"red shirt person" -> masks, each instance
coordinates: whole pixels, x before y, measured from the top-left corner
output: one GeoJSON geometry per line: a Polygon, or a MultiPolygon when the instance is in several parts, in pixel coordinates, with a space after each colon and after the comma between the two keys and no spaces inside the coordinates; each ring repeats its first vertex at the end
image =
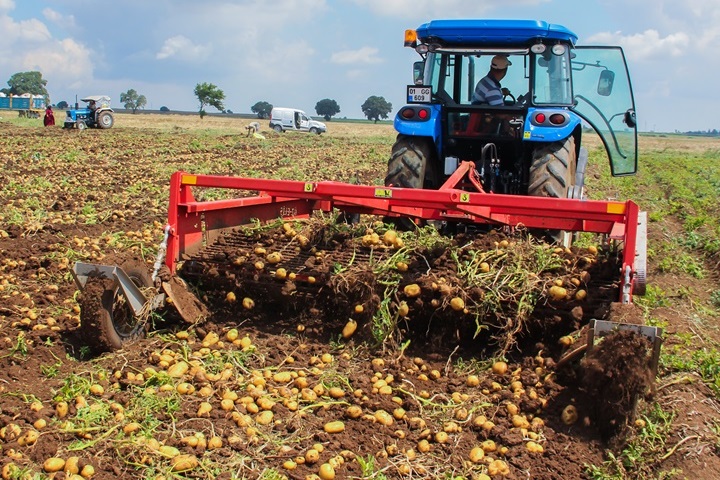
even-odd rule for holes
{"type": "Polygon", "coordinates": [[[45,113],[44,120],[43,118],[44,126],[54,126],[55,124],[54,114],[52,109],[51,106],[47,106],[45,113]]]}

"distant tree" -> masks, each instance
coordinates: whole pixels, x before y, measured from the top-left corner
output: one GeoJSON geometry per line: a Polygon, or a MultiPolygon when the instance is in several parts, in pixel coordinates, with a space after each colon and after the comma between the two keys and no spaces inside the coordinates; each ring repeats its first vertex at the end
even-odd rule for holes
{"type": "Polygon", "coordinates": [[[19,72],[12,75],[8,81],[9,88],[4,88],[0,90],[7,95],[20,95],[24,94],[41,95],[48,99],[48,93],[46,87],[47,81],[42,78],[41,72],[35,71],[31,71],[27,72],[19,72]]]}
{"type": "Polygon", "coordinates": [[[268,118],[273,108],[273,105],[265,101],[259,101],[250,108],[252,112],[257,114],[258,118],[263,119],[268,118]]]}
{"type": "Polygon", "coordinates": [[[165,106],[161,106],[159,110],[162,112],[169,112],[170,110],[169,108],[165,106]]]}
{"type": "Polygon", "coordinates": [[[225,98],[225,93],[215,85],[210,83],[203,82],[196,85],[194,92],[200,104],[199,107],[199,112],[201,119],[206,115],[205,106],[208,105],[213,107],[220,111],[224,110],[223,102],[225,98]]]}
{"type": "Polygon", "coordinates": [[[384,97],[370,96],[363,104],[361,107],[363,112],[369,120],[374,120],[375,124],[380,118],[384,119],[388,118],[388,114],[392,111],[392,104],[386,101],[384,97]]]}
{"type": "Polygon", "coordinates": [[[317,114],[322,116],[326,121],[330,121],[332,116],[337,115],[341,111],[339,106],[335,100],[329,99],[324,99],[317,102],[315,108],[317,114]]]}
{"type": "Polygon", "coordinates": [[[60,109],[67,109],[69,105],[68,102],[63,100],[57,103],[56,107],[60,109]]]}
{"type": "Polygon", "coordinates": [[[120,98],[121,103],[123,103],[126,109],[132,110],[133,115],[138,108],[144,108],[147,103],[147,99],[144,95],[140,95],[133,89],[129,89],[126,93],[121,93],[120,98]]]}

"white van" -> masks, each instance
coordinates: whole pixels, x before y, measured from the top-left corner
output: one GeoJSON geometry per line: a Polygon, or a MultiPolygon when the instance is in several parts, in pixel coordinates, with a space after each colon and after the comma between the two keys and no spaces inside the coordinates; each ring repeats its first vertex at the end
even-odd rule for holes
{"type": "Polygon", "coordinates": [[[269,124],[270,128],[280,133],[288,130],[314,133],[319,134],[326,132],[326,127],[325,123],[313,120],[303,110],[289,108],[276,107],[272,109],[269,124]]]}

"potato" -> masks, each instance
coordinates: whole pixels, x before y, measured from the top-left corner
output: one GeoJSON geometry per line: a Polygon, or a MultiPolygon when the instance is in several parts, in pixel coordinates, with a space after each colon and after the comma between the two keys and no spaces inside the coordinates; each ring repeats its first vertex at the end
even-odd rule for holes
{"type": "Polygon", "coordinates": [[[328,433],[340,433],[344,431],[345,429],[345,424],[341,421],[333,421],[326,423],[324,426],[324,431],[328,433]]]}
{"type": "Polygon", "coordinates": [[[500,375],[504,375],[507,371],[508,370],[508,366],[506,362],[502,361],[498,361],[494,363],[493,362],[492,369],[493,373],[500,375]]]}
{"type": "Polygon", "coordinates": [[[398,315],[401,317],[406,317],[409,313],[409,307],[406,302],[402,301],[399,306],[398,309],[398,315]]]}
{"type": "Polygon", "coordinates": [[[209,417],[209,414],[212,410],[212,406],[210,403],[206,402],[201,402],[197,412],[197,417],[209,417]]]}
{"type": "Polygon", "coordinates": [[[172,378],[179,378],[186,374],[189,369],[189,365],[185,361],[181,361],[174,364],[169,367],[167,371],[168,376],[172,378]]]}
{"type": "Polygon", "coordinates": [[[243,307],[248,310],[250,310],[255,307],[255,303],[253,299],[248,297],[245,297],[242,302],[243,307]]]}
{"type": "Polygon", "coordinates": [[[80,472],[79,465],[79,457],[75,456],[70,456],[66,461],[64,467],[64,472],[67,474],[77,474],[80,472]]]}
{"type": "Polygon", "coordinates": [[[459,297],[455,297],[451,299],[450,304],[451,308],[456,311],[463,311],[465,307],[465,303],[463,299],[459,297]]]}
{"type": "Polygon", "coordinates": [[[315,449],[310,448],[306,453],[304,457],[306,463],[311,464],[316,463],[319,459],[319,452],[315,449]]]}
{"type": "MultiPolygon", "coordinates": [[[[350,338],[355,332],[357,328],[357,323],[355,320],[351,319],[346,323],[342,331],[342,337],[346,339],[350,338]]],[[[357,306],[356,309],[357,311],[357,306]]]]}
{"type": "Polygon", "coordinates": [[[183,454],[179,455],[172,460],[172,472],[182,472],[194,469],[199,465],[199,460],[193,455],[183,454]]]}
{"type": "Polygon", "coordinates": [[[235,293],[231,291],[226,294],[226,300],[228,303],[232,303],[236,302],[237,298],[235,293]]]}
{"type": "Polygon", "coordinates": [[[66,463],[64,459],[56,457],[52,457],[54,458],[49,458],[44,462],[43,467],[44,471],[50,473],[57,472],[63,469],[66,463]]]}
{"type": "Polygon", "coordinates": [[[567,291],[564,287],[556,285],[552,285],[548,290],[548,294],[551,299],[557,301],[565,299],[567,296],[567,291]]]}
{"type": "Polygon", "coordinates": [[[571,425],[575,423],[578,419],[578,413],[576,407],[573,405],[567,405],[563,410],[561,414],[561,418],[563,422],[567,425],[571,425]]]}
{"type": "Polygon", "coordinates": [[[347,408],[346,413],[346,414],[349,418],[356,419],[362,416],[362,408],[356,405],[352,405],[347,408]]]}
{"type": "Polygon", "coordinates": [[[281,253],[279,252],[273,252],[268,254],[267,253],[266,259],[269,264],[276,264],[282,261],[283,258],[281,253]]]}
{"type": "Polygon", "coordinates": [[[406,296],[410,298],[414,298],[420,296],[421,292],[421,287],[417,284],[410,284],[405,286],[403,290],[406,296]]]}
{"type": "Polygon", "coordinates": [[[323,463],[320,467],[318,474],[322,480],[335,480],[335,470],[332,465],[328,463],[323,463]]]}
{"type": "Polygon", "coordinates": [[[480,447],[476,446],[470,451],[469,458],[471,462],[475,463],[479,463],[484,459],[485,455],[485,451],[480,447]]]}

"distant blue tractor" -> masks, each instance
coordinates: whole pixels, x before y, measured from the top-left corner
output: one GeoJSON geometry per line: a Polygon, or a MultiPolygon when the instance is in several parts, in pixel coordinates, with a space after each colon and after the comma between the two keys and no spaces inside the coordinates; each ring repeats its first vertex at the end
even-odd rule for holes
{"type": "Polygon", "coordinates": [[[76,128],[82,130],[86,128],[97,128],[106,129],[111,128],[114,124],[114,120],[113,111],[110,107],[110,96],[95,95],[82,98],[80,101],[88,103],[85,108],[79,108],[76,102],[75,108],[67,110],[64,124],[64,128],[76,128]]]}
{"type": "Polygon", "coordinates": [[[385,185],[437,189],[457,168],[461,161],[474,161],[484,191],[495,193],[582,199],[587,152],[581,145],[582,133],[594,130],[607,151],[613,176],[633,175],[637,169],[637,132],[633,94],[623,51],[620,47],[576,47],[577,35],[564,27],[540,21],[520,20],[433,20],[405,33],[405,45],[414,48],[422,58],[414,67],[414,84],[407,87],[407,105],[400,109],[393,123],[398,134],[388,166],[385,185]],[[498,106],[473,103],[476,84],[492,70],[491,61],[499,58],[508,65],[502,84],[502,100],[498,106]],[[523,93],[516,97],[510,92],[523,93]]]}

